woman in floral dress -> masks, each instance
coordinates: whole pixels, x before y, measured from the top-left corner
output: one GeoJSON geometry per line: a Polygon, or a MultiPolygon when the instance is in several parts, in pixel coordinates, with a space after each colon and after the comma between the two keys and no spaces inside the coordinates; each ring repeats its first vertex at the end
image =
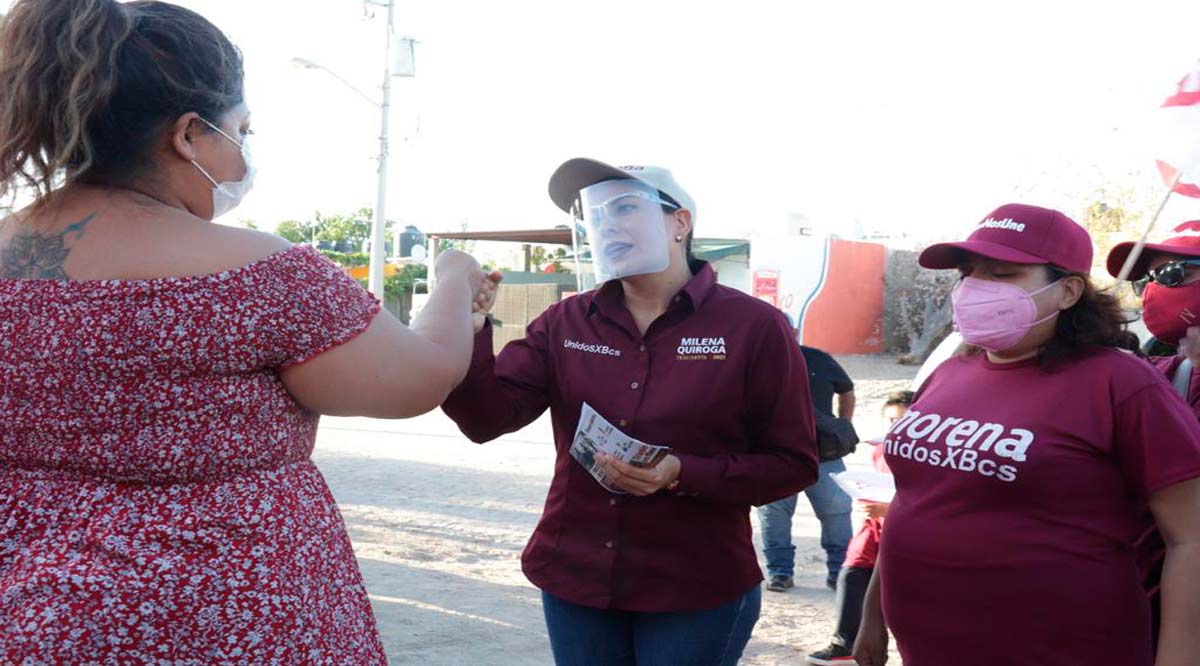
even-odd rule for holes
{"type": "Polygon", "coordinates": [[[0,664],[209,664],[213,663],[378,664],[385,658],[343,520],[311,456],[319,413],[401,418],[434,409],[465,374],[471,353],[471,301],[488,281],[472,258],[451,251],[436,266],[439,288],[411,330],[380,310],[377,301],[312,249],[290,246],[275,236],[210,223],[236,205],[252,183],[249,111],[244,103],[241,55],[217,28],[193,12],[166,3],[101,0],[19,0],[0,27],[0,196],[33,195],[33,204],[0,223],[0,664]]]}

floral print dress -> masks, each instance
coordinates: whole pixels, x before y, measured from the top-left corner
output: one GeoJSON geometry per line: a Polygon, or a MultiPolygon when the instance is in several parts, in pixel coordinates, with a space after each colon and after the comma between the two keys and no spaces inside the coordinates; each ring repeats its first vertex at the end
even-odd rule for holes
{"type": "Polygon", "coordinates": [[[0,280],[0,664],[378,664],[386,661],[345,525],[325,482],[310,458],[319,418],[299,405],[286,391],[277,372],[349,340],[366,329],[379,308],[377,301],[312,248],[293,247],[241,268],[214,275],[131,281],[0,280]]]}

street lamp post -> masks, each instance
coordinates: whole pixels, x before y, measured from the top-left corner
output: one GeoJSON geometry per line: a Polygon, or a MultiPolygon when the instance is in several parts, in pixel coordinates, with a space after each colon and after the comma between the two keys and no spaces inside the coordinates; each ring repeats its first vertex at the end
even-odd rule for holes
{"type": "MultiPolygon", "coordinates": [[[[384,58],[384,74],[382,88],[382,101],[378,102],[336,73],[321,65],[302,58],[293,58],[293,64],[308,69],[320,69],[329,74],[377,107],[381,114],[381,123],[379,143],[377,198],[371,230],[370,255],[368,274],[368,289],[381,299],[385,297],[384,277],[386,212],[388,173],[391,80],[393,76],[413,76],[413,71],[393,72],[392,47],[394,36],[393,26],[396,0],[364,0],[365,4],[387,7],[386,40],[384,58]]],[[[405,37],[403,47],[412,49],[413,40],[405,37]]]]}
{"type": "Polygon", "coordinates": [[[388,159],[389,155],[389,119],[392,69],[391,52],[395,0],[387,0],[386,40],[384,58],[384,75],[382,87],[380,146],[378,170],[377,202],[372,228],[368,283],[368,289],[380,299],[385,299],[384,272],[388,159]]]}

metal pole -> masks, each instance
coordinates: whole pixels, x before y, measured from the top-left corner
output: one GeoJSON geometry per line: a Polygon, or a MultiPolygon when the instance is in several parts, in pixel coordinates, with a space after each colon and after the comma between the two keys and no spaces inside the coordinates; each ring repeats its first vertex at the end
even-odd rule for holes
{"type": "Polygon", "coordinates": [[[1167,192],[1143,233],[1131,251],[1121,269],[1117,278],[1118,285],[1126,280],[1140,257],[1149,236],[1175,188],[1180,183],[1184,171],[1180,169],[1168,187],[1167,192]]]}
{"type": "Polygon", "coordinates": [[[381,299],[385,298],[384,279],[386,211],[389,140],[389,128],[391,77],[391,53],[395,0],[388,0],[387,6],[388,12],[387,17],[384,74],[382,92],[380,146],[378,171],[377,202],[372,228],[368,288],[376,296],[381,299]]]}
{"type": "Polygon", "coordinates": [[[431,294],[436,282],[436,273],[435,269],[440,252],[440,245],[441,241],[439,236],[428,236],[427,269],[426,285],[431,294]]]}

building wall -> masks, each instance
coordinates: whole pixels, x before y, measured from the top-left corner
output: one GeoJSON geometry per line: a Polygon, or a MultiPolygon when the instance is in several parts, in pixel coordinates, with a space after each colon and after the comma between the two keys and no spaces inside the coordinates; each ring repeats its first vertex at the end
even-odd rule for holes
{"type": "Polygon", "coordinates": [[[797,324],[803,343],[836,354],[868,354],[881,352],[884,347],[884,322],[886,250],[883,245],[811,236],[753,239],[751,250],[752,294],[789,314],[797,324]]]}
{"type": "Polygon", "coordinates": [[[573,279],[570,284],[511,284],[501,283],[492,312],[494,321],[497,325],[494,330],[493,341],[494,352],[498,353],[508,342],[524,338],[527,325],[552,305],[562,299],[564,293],[574,289],[573,279]]]}
{"type": "Polygon", "coordinates": [[[712,262],[712,267],[717,274],[719,283],[747,293],[751,293],[753,281],[748,257],[744,255],[735,255],[712,262]]]}

